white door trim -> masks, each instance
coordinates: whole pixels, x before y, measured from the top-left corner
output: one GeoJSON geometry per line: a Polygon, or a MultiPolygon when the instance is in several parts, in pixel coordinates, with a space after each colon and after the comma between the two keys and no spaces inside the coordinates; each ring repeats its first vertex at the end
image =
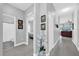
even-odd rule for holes
{"type": "Polygon", "coordinates": [[[26,43],[28,46],[28,20],[26,20],[26,43]]]}

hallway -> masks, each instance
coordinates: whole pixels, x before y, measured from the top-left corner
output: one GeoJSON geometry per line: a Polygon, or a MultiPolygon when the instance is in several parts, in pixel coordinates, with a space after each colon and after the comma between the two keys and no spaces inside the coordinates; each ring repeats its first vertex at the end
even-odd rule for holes
{"type": "Polygon", "coordinates": [[[71,38],[66,39],[68,38],[64,39],[63,38],[62,43],[56,45],[54,49],[51,51],[50,55],[53,56],[79,56],[79,52],[78,52],[76,47],[73,43],[71,38]]]}

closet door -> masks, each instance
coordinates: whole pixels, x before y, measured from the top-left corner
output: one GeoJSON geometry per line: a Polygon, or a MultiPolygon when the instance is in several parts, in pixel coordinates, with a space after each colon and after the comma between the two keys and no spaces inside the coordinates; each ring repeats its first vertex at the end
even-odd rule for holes
{"type": "Polygon", "coordinates": [[[15,37],[15,29],[14,24],[7,23],[3,23],[3,42],[10,41],[14,41],[15,37]]]}

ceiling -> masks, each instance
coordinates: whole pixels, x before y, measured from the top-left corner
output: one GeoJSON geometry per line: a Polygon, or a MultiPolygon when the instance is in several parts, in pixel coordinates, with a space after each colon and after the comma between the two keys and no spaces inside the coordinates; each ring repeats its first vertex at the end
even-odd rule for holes
{"type": "Polygon", "coordinates": [[[75,9],[76,5],[75,3],[53,3],[54,7],[56,12],[55,13],[60,15],[64,15],[70,13],[75,9]]]}
{"type": "MultiPolygon", "coordinates": [[[[53,3],[54,6],[56,11],[59,11],[65,8],[70,7],[74,7],[75,5],[75,3],[53,3]]],[[[30,7],[33,3],[8,3],[11,5],[15,7],[24,11],[30,7]]]]}
{"type": "Polygon", "coordinates": [[[77,4],[73,3],[55,3],[53,4],[57,12],[58,11],[59,11],[65,8],[69,7],[73,7],[77,4]]]}
{"type": "Polygon", "coordinates": [[[33,3],[8,3],[11,5],[19,9],[24,11],[30,7],[33,3]]]}

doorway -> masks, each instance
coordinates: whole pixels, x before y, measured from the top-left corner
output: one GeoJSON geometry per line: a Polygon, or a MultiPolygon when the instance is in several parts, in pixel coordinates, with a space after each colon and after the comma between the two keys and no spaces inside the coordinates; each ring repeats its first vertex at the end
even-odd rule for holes
{"type": "Polygon", "coordinates": [[[26,24],[27,28],[27,41],[29,46],[30,42],[33,46],[33,37],[34,39],[33,35],[34,37],[33,33],[34,35],[33,29],[34,25],[33,27],[34,22],[33,17],[28,18],[30,17],[26,18],[28,19],[27,22],[27,26],[26,24]]]}

